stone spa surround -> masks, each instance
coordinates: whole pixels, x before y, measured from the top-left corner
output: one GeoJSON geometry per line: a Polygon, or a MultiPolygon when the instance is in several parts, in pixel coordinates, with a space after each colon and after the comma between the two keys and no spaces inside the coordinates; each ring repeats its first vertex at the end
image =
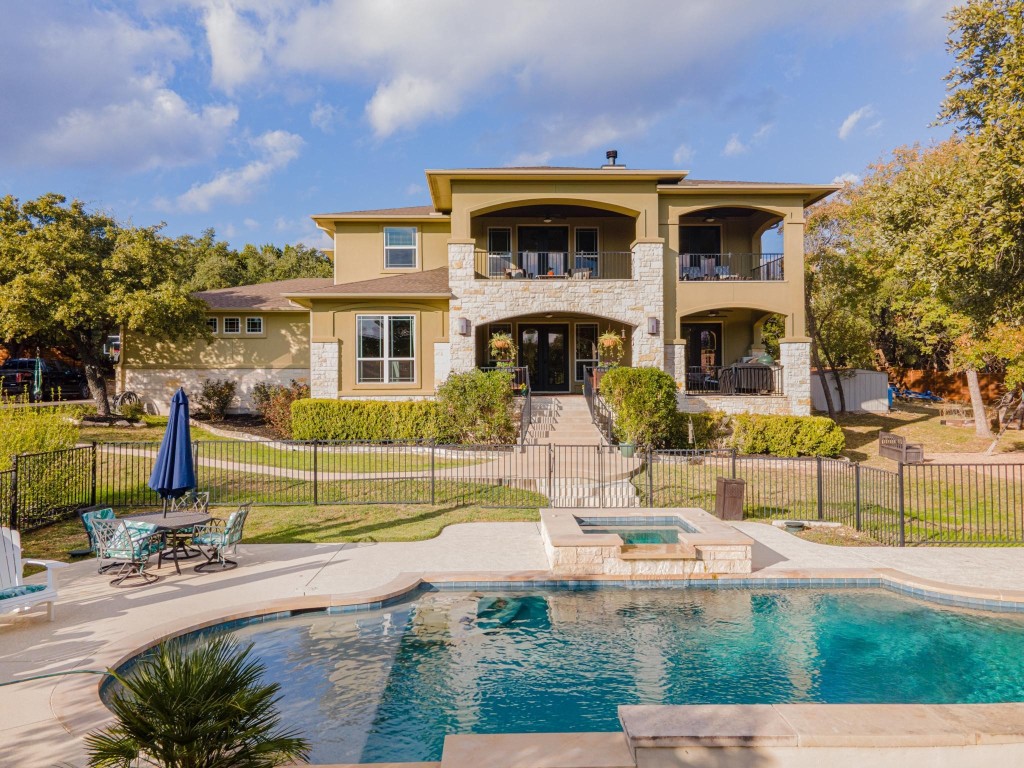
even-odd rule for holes
{"type": "Polygon", "coordinates": [[[652,510],[610,510],[577,509],[542,509],[541,516],[541,535],[553,574],[562,577],[611,575],[637,578],[663,576],[693,577],[751,573],[751,539],[703,510],[695,508],[672,508],[652,510]],[[679,526],[679,543],[626,545],[619,535],[612,533],[588,533],[580,526],[580,518],[588,521],[607,520],[608,526],[628,526],[630,521],[679,526]]]}

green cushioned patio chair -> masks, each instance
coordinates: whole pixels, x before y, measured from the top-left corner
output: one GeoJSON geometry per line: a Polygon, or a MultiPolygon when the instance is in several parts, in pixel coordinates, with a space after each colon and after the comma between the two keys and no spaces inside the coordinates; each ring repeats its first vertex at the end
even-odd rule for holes
{"type": "Polygon", "coordinates": [[[57,591],[52,569],[67,567],[66,563],[31,559],[22,561],[19,532],[3,526],[0,530],[0,613],[18,612],[42,603],[47,605],[49,621],[54,620],[54,603],[57,597],[57,591]],[[27,564],[46,567],[46,584],[25,584],[23,578],[23,567],[27,564]]]}
{"type": "MultiPolygon", "coordinates": [[[[96,538],[94,520],[112,520],[117,518],[112,508],[106,507],[104,508],[90,508],[79,512],[79,516],[87,534],[89,542],[89,551],[99,559],[99,545],[96,538]]],[[[100,565],[99,572],[102,573],[116,565],[114,564],[100,565]]]]}
{"type": "Polygon", "coordinates": [[[243,504],[225,520],[215,519],[205,525],[195,527],[192,536],[192,542],[202,550],[208,561],[196,566],[195,571],[200,572],[207,570],[228,570],[236,567],[238,562],[225,558],[225,552],[230,548],[233,555],[237,548],[237,543],[241,540],[244,526],[253,502],[248,502],[243,504]]]}
{"type": "Polygon", "coordinates": [[[160,577],[145,570],[151,555],[161,552],[164,547],[164,538],[155,524],[126,519],[94,519],[93,523],[99,547],[99,556],[101,560],[118,569],[116,577],[110,582],[114,586],[133,586],[125,583],[129,579],[139,579],[134,587],[156,582],[160,577]]]}

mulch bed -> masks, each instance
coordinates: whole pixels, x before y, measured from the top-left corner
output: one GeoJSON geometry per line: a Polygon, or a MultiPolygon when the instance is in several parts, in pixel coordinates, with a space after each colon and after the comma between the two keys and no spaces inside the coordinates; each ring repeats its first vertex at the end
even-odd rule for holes
{"type": "Polygon", "coordinates": [[[235,414],[226,416],[224,420],[217,422],[213,422],[197,419],[200,423],[207,424],[215,428],[219,428],[238,432],[242,432],[271,440],[279,440],[284,439],[270,425],[265,422],[261,416],[254,414],[235,414]]]}

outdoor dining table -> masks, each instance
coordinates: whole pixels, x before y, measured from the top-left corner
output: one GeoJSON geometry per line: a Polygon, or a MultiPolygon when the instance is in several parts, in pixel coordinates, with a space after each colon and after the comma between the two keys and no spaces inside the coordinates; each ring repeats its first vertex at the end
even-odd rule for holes
{"type": "Polygon", "coordinates": [[[175,535],[181,532],[210,522],[213,518],[208,512],[189,512],[187,513],[155,513],[133,517],[130,519],[155,525],[160,533],[170,534],[171,546],[160,553],[158,560],[158,568],[164,559],[173,560],[177,574],[181,574],[179,560],[188,559],[201,554],[198,550],[190,551],[186,544],[187,536],[175,535]]]}

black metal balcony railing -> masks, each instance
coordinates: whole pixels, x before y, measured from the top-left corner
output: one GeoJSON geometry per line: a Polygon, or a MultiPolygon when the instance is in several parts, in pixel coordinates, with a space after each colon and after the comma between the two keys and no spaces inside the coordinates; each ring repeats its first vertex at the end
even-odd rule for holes
{"type": "Polygon", "coordinates": [[[679,281],[716,280],[779,281],[784,280],[783,253],[730,253],[722,254],[700,253],[684,253],[679,256],[679,281]]]}
{"type": "Polygon", "coordinates": [[[729,366],[692,366],[687,368],[685,390],[687,394],[742,395],[783,395],[783,370],[781,366],[772,366],[757,364],[734,364],[729,366]]]}
{"type": "Polygon", "coordinates": [[[632,253],[627,251],[575,252],[540,252],[536,251],[504,252],[477,251],[475,255],[475,270],[477,279],[618,279],[627,280],[632,278],[632,253]]]}

